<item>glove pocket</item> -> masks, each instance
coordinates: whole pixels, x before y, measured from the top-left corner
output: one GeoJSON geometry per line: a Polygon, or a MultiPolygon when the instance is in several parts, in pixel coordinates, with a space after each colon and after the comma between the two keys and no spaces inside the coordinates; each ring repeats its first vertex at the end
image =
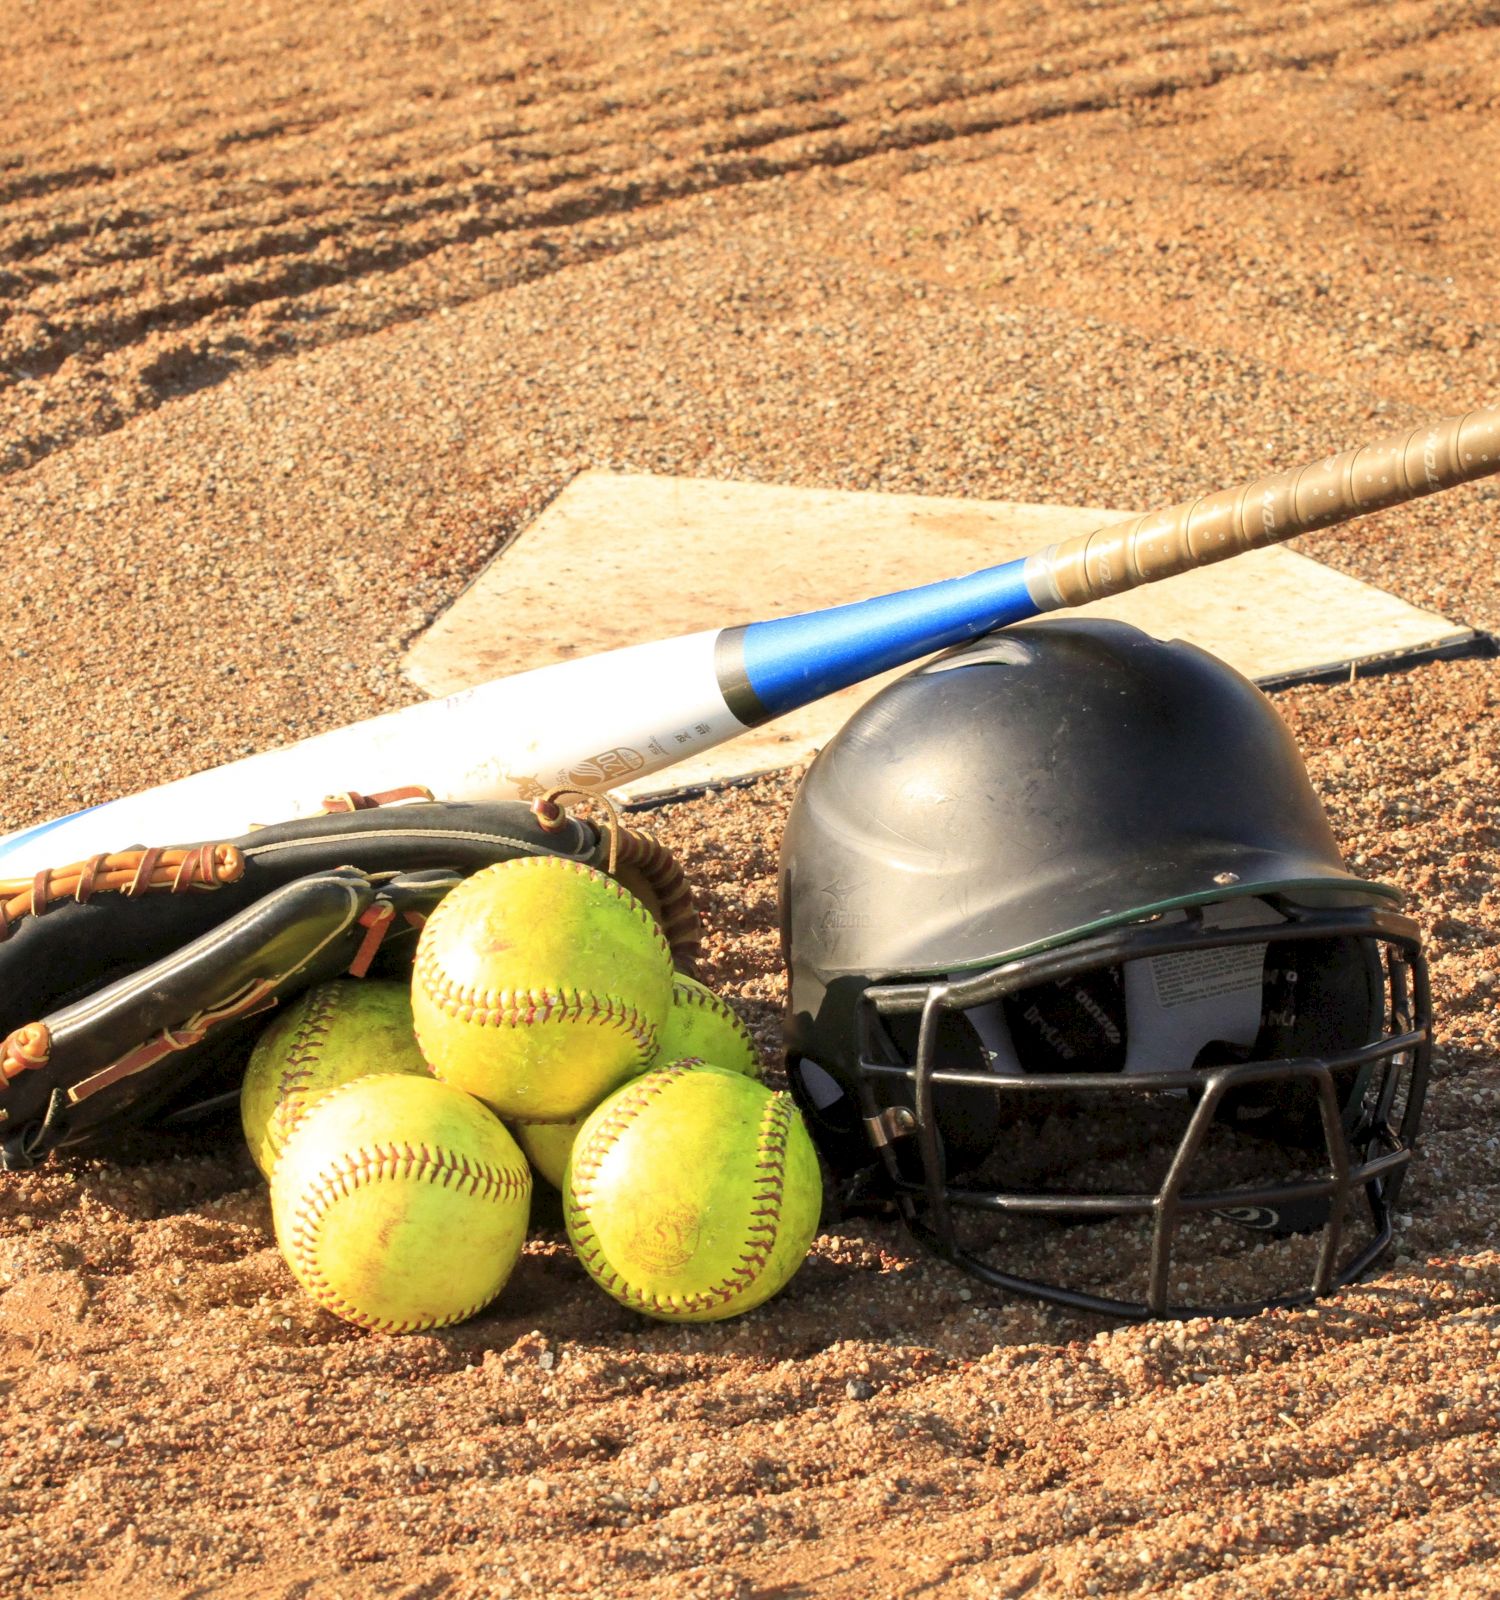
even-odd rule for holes
{"type": "Polygon", "coordinates": [[[179,949],[11,1033],[0,1047],[0,1166],[30,1166],[54,1148],[99,1147],[171,1102],[250,1031],[252,1021],[286,995],[347,970],[367,935],[382,892],[365,872],[345,867],[317,873],[284,885],[179,949]]]}

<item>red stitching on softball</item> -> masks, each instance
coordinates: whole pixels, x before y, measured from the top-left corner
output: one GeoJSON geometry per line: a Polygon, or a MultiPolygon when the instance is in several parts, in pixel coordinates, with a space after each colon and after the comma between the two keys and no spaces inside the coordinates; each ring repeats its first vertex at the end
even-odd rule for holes
{"type": "Polygon", "coordinates": [[[325,1042],[343,998],[342,991],[335,985],[325,985],[309,994],[306,1011],[294,1031],[287,1056],[288,1065],[277,1078],[276,1099],[266,1125],[266,1140],[272,1147],[273,1163],[305,1110],[301,1105],[301,1093],[312,1074],[318,1051],[325,1042]]]}
{"type": "Polygon", "coordinates": [[[485,1027],[517,1027],[572,1022],[616,1028],[630,1035],[642,1065],[651,1060],[656,1048],[656,1028],[637,1008],[584,990],[510,989],[481,990],[454,984],[437,970],[435,957],[420,962],[416,973],[429,1000],[453,1019],[485,1027]]]}
{"type": "MultiPolygon", "coordinates": [[[[445,974],[430,936],[419,945],[414,974],[428,1000],[452,1018],[481,1026],[511,1027],[570,1021],[616,1028],[628,1033],[636,1048],[638,1065],[647,1065],[656,1053],[657,1027],[637,1008],[614,998],[579,989],[489,989],[457,984],[445,974]]],[[[648,910],[627,888],[592,867],[559,857],[539,856],[506,862],[506,870],[558,870],[572,872],[603,881],[652,932],[669,966],[671,961],[670,945],[648,910]]],[[[426,926],[440,929],[445,909],[453,903],[451,897],[440,903],[426,926]]]]}
{"type": "Polygon", "coordinates": [[[752,1286],[765,1267],[776,1242],[784,1190],[785,1155],[793,1111],[789,1096],[779,1093],[772,1096],[760,1123],[750,1216],[741,1263],[710,1289],[673,1297],[649,1294],[625,1282],[607,1262],[586,1216],[589,1187],[613,1141],[645,1105],[691,1069],[678,1065],[658,1069],[630,1086],[631,1093],[621,1092],[611,1113],[595,1127],[585,1148],[574,1147],[567,1207],[568,1228],[576,1252],[588,1271],[608,1293],[631,1307],[645,1311],[696,1312],[729,1302],[752,1286]]]}
{"type": "Polygon", "coordinates": [[[339,1295],[324,1276],[316,1260],[317,1226],[333,1204],[368,1183],[391,1178],[408,1178],[463,1190],[482,1199],[529,1197],[532,1186],[530,1168],[495,1167],[421,1144],[377,1145],[336,1157],[300,1195],[286,1244],[320,1303],[344,1319],[373,1331],[397,1333],[447,1326],[470,1317],[489,1303],[488,1299],[441,1318],[395,1321],[370,1317],[339,1295]]]}
{"type": "Polygon", "coordinates": [[[676,1063],[655,1070],[633,1081],[612,1098],[608,1114],[597,1123],[586,1146],[575,1145],[572,1156],[572,1192],[574,1196],[585,1193],[596,1177],[608,1148],[645,1105],[662,1094],[674,1082],[685,1075],[688,1069],[683,1063],[676,1063]]]}
{"type": "Polygon", "coordinates": [[[715,994],[705,986],[691,986],[674,980],[673,993],[673,1004],[683,1001],[725,1018],[758,1063],[759,1058],[755,1042],[746,1025],[735,1010],[721,997],[715,994]]]}

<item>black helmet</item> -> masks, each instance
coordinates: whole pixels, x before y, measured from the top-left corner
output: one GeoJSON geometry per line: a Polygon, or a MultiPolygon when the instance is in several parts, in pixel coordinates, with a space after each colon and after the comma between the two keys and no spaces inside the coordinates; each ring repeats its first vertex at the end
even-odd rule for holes
{"type": "Polygon", "coordinates": [[[843,1192],[886,1199],[928,1247],[992,1285],[1115,1315],[1231,1314],[1308,1300],[1364,1273],[1390,1242],[1392,1210],[1419,1122],[1430,1053],[1430,1000],[1418,932],[1393,889],[1347,871],[1290,733],[1259,689],[1205,651],[1112,622],[1076,619],[1029,623],[948,651],[876,694],[814,760],[788,817],[779,876],[783,951],[790,975],[787,1076],[843,1192]],[[1209,1292],[1187,1280],[1173,1247],[1190,1237],[1213,1270],[1209,1292]],[[1056,1220],[1108,1222],[1105,1230],[1057,1229],[1056,1220]],[[1133,1267],[1140,1292],[1121,1293],[1133,1267]]]}

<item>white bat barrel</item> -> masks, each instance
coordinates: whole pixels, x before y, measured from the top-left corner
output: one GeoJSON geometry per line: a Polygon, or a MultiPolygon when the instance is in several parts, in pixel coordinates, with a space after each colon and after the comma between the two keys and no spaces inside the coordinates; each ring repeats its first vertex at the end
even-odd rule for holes
{"type": "Polygon", "coordinates": [[[406,708],[197,774],[0,839],[0,877],[22,876],[105,851],[235,837],[257,825],[317,813],[328,795],[356,791],[369,794],[416,784],[447,800],[529,799],[557,786],[600,790],[653,772],[745,731],[725,705],[714,671],[715,629],[700,633],[551,665],[406,708]]]}
{"type": "Polygon", "coordinates": [[[1303,468],[1082,535],[1027,558],[957,578],[821,611],[700,633],[548,666],[340,729],[0,839],[0,879],[28,875],[102,852],[233,838],[256,824],[315,814],[329,795],[422,786],[446,801],[529,798],[550,788],[602,789],[666,768],[784,712],[967,637],[1061,606],[1077,604],[1500,470],[1500,410],[1451,418],[1303,468]]]}

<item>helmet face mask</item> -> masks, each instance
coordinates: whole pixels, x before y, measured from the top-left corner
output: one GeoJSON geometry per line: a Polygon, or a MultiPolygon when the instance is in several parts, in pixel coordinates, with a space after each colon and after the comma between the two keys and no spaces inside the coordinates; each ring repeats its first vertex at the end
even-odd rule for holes
{"type": "Polygon", "coordinates": [[[1011,630],[1029,638],[988,681],[944,666],[971,653],[991,663],[984,640],[903,678],[867,706],[813,764],[788,824],[782,871],[783,934],[793,993],[788,1024],[788,1078],[830,1167],[891,1201],[920,1242],[986,1283],[1078,1308],[1131,1317],[1239,1313],[1308,1300],[1365,1273],[1391,1241],[1393,1208],[1419,1123],[1430,1051],[1430,1001],[1417,927],[1392,907],[1390,891],[1347,874],[1281,720],[1252,686],[1204,653],[1112,624],[1073,622],[1011,630]],[[1038,781],[1039,757],[1056,767],[1058,687],[1068,687],[1074,731],[1116,765],[1128,820],[1140,820],[1140,795],[1158,786],[1159,814],[1117,849],[1131,895],[1100,871],[1111,798],[1038,781]],[[904,765],[966,739],[970,762],[956,785],[927,773],[942,829],[965,829],[967,850],[923,862],[920,833],[900,811],[912,789],[904,765]],[[1248,738],[1272,787],[1174,800],[1174,786],[1213,775],[1226,741],[1248,738]],[[1094,696],[1110,726],[1089,728],[1079,659],[1115,672],[1117,695],[1094,696]],[[910,915],[894,930],[857,909],[891,889],[910,915]],[[1042,827],[1056,837],[1055,856],[1031,872],[1026,851],[1042,827]],[[1142,739],[1131,696],[1152,701],[1142,739]],[[1018,714],[1015,690],[1046,679],[1018,714]],[[1044,820],[1016,815],[1030,802],[1050,808],[1044,820]],[[1218,846],[1205,859],[1183,827],[1218,846]],[[1188,703],[1166,707],[1186,673],[1188,703]],[[1254,857],[1252,881],[1232,869],[1254,857]],[[970,677],[956,703],[951,680],[970,677]],[[992,869],[976,883],[975,857],[992,869]]]}
{"type": "MultiPolygon", "coordinates": [[[[1253,1047],[1242,1060],[1150,1070],[1027,1070],[997,1075],[972,1059],[984,1050],[952,1050],[954,1037],[973,1012],[998,1003],[1026,1007],[1043,986],[1025,961],[952,983],[873,986],[862,995],[856,1112],[903,1218],[923,1244],[986,1282],[1081,1309],[1131,1316],[1241,1313],[1311,1299],[1362,1275],[1391,1241],[1392,1211],[1420,1116],[1427,1071],[1426,983],[1417,941],[1392,913],[1313,912],[1277,923],[1278,941],[1265,944],[1271,986],[1306,953],[1318,964],[1365,970],[1365,956],[1379,950],[1384,993],[1378,1011],[1347,1016],[1344,1048],[1277,1056],[1253,1047]],[[1017,1219],[1092,1222],[1115,1237],[1090,1242],[1105,1253],[1104,1282],[1117,1284],[1133,1254],[1138,1293],[1128,1295],[1082,1282],[1054,1284],[995,1262],[1007,1230],[973,1224],[1017,1219]],[[1216,1295],[1193,1263],[1174,1272],[1175,1246],[1186,1235],[1213,1252],[1221,1280],[1248,1285],[1242,1294],[1216,1295]],[[1232,1258],[1254,1254],[1253,1272],[1233,1267],[1232,1258]]],[[[1207,952],[1217,931],[1193,924],[1161,931],[1154,955],[1207,952]]],[[[1092,965],[1113,951],[1079,948],[1074,972],[1054,967],[1048,986],[1120,967],[1092,965]]],[[[1055,1238],[1046,1251],[1060,1266],[1091,1253],[1075,1238],[1055,1238]]],[[[1261,1028],[1264,1035],[1296,1031],[1283,1009],[1261,1028]]],[[[1132,933],[1132,960],[1152,960],[1132,933]]],[[[1324,1031],[1327,1016],[1313,1012],[1315,1031],[1324,1031]]]]}

